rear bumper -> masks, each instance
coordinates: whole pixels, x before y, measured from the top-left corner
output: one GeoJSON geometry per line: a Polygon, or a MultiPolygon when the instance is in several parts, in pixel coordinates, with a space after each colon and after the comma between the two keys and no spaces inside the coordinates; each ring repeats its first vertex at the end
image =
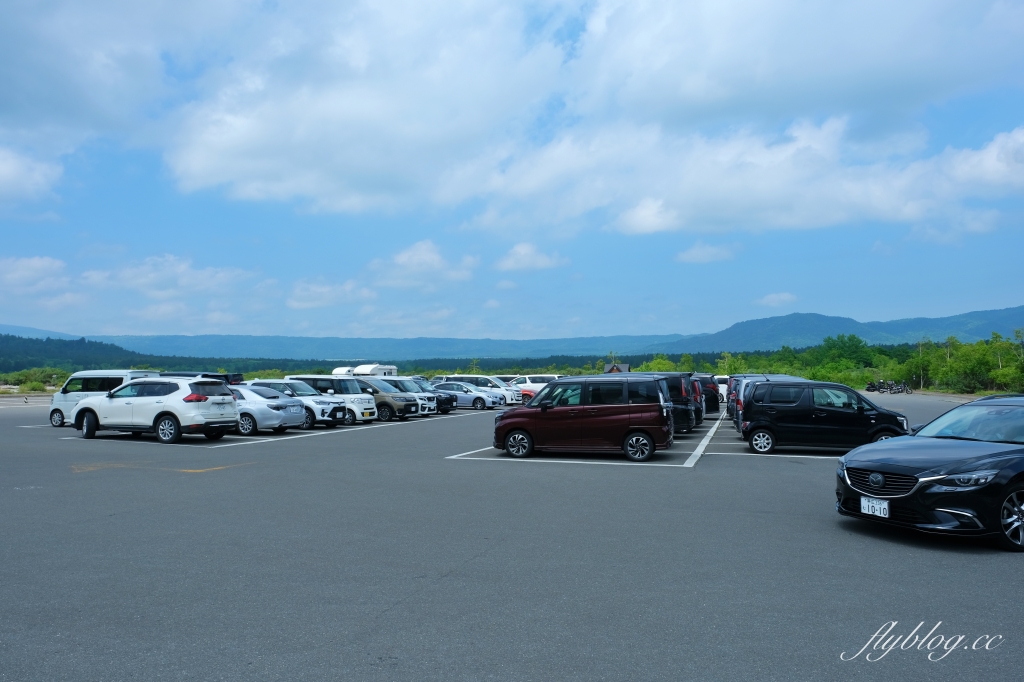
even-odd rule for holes
{"type": "Polygon", "coordinates": [[[232,420],[214,420],[188,425],[182,425],[182,433],[210,433],[225,432],[233,429],[237,427],[238,423],[237,419],[232,420]]]}

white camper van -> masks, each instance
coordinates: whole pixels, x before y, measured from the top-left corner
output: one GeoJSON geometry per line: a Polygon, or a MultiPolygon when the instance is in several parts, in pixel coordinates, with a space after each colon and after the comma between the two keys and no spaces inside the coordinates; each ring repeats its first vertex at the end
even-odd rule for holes
{"type": "Polygon", "coordinates": [[[357,376],[398,376],[398,369],[395,365],[366,364],[355,367],[341,367],[335,368],[332,372],[333,375],[357,376]]]}

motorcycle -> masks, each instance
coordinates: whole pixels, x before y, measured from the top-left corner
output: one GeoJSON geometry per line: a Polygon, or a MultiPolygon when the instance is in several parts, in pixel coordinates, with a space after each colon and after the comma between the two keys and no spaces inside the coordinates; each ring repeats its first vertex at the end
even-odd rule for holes
{"type": "Polygon", "coordinates": [[[877,386],[876,385],[873,381],[869,381],[865,389],[868,392],[874,392],[878,390],[877,386]]]}

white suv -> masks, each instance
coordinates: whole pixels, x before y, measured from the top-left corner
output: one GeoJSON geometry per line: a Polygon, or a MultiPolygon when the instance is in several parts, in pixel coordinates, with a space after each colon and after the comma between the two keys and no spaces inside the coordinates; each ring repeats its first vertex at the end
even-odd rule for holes
{"type": "Polygon", "coordinates": [[[78,402],[67,419],[90,440],[101,430],[129,432],[135,437],[141,437],[143,433],[155,433],[160,442],[172,444],[178,442],[183,434],[202,434],[213,441],[219,439],[238,425],[238,412],[234,397],[224,382],[213,380],[172,380],[161,378],[149,378],[131,381],[104,395],[86,398],[78,402]]]}
{"type": "Polygon", "coordinates": [[[296,380],[266,379],[255,379],[244,383],[243,385],[260,386],[272,389],[282,393],[286,396],[298,398],[304,403],[306,419],[300,427],[304,430],[312,429],[315,424],[320,424],[330,428],[345,423],[347,412],[344,400],[331,396],[324,396],[303,381],[296,380]]]}
{"type": "Polygon", "coordinates": [[[508,383],[513,386],[520,389],[527,389],[536,393],[548,383],[565,375],[547,374],[545,375],[525,375],[519,376],[508,383]]]}
{"type": "Polygon", "coordinates": [[[160,372],[149,370],[88,370],[73,373],[59,391],[51,397],[50,422],[53,427],[61,427],[65,425],[66,417],[71,414],[78,402],[89,397],[102,396],[129,381],[135,379],[160,376],[160,372]]]}
{"type": "Polygon", "coordinates": [[[344,420],[345,425],[352,425],[359,421],[368,423],[377,419],[377,411],[373,398],[364,394],[353,377],[339,375],[290,375],[285,377],[286,382],[293,380],[303,382],[325,396],[332,396],[346,404],[347,410],[344,420]]]}
{"type": "Polygon", "coordinates": [[[436,394],[424,391],[415,381],[408,377],[400,377],[382,376],[377,378],[390,385],[398,390],[415,396],[419,405],[419,416],[428,416],[437,414],[437,409],[436,394]]]}

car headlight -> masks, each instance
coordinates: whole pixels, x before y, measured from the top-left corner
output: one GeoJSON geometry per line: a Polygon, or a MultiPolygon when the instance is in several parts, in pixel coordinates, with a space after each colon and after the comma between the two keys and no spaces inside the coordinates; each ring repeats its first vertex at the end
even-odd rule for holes
{"type": "Polygon", "coordinates": [[[845,459],[845,455],[839,458],[838,461],[837,475],[844,478],[845,473],[846,463],[845,459]]]}
{"type": "Polygon", "coordinates": [[[500,412],[495,415],[495,424],[496,424],[501,421],[505,413],[501,412],[500,412]]]}
{"type": "Polygon", "coordinates": [[[952,475],[943,478],[938,484],[949,487],[964,488],[972,488],[984,485],[992,481],[999,472],[998,470],[984,470],[952,475]]]}
{"type": "Polygon", "coordinates": [[[899,416],[897,418],[901,426],[904,431],[909,433],[910,432],[908,421],[905,417],[899,416]]]}
{"type": "Polygon", "coordinates": [[[318,405],[319,406],[328,406],[332,404],[330,401],[322,400],[313,400],[314,404],[318,405]]]}
{"type": "Polygon", "coordinates": [[[393,399],[397,402],[412,402],[416,399],[405,397],[398,396],[393,399]]]}

